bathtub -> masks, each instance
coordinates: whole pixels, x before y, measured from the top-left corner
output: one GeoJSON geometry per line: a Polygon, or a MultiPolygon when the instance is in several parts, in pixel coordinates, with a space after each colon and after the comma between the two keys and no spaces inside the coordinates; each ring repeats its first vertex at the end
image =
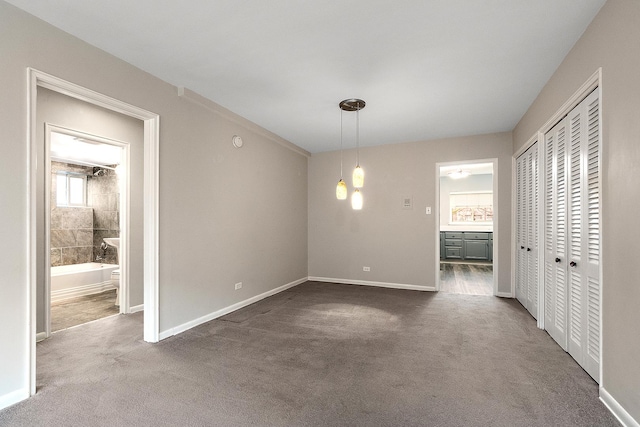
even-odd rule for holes
{"type": "Polygon", "coordinates": [[[51,277],[50,281],[51,297],[51,302],[59,301],[64,299],[93,294],[116,288],[111,285],[110,277],[112,272],[120,267],[117,265],[92,262],[88,263],[51,267],[51,277]]]}

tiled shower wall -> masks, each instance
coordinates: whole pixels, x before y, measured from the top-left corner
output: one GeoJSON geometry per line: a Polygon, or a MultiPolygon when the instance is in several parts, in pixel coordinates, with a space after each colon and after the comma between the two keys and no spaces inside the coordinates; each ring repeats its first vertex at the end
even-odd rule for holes
{"type": "MultiPolygon", "coordinates": [[[[55,266],[75,264],[96,261],[98,255],[102,256],[103,252],[100,248],[104,237],[119,237],[119,189],[117,177],[113,170],[105,169],[104,176],[94,176],[94,168],[58,162],[51,162],[51,171],[51,265],[55,266]],[[87,207],[57,207],[56,202],[56,175],[57,171],[68,171],[87,175],[87,207]]],[[[117,264],[117,255],[114,248],[108,247],[105,258],[98,262],[117,264]]]]}
{"type": "MultiPolygon", "coordinates": [[[[113,169],[103,169],[106,173],[101,176],[97,176],[93,175],[88,178],[87,186],[88,190],[88,203],[93,209],[93,253],[94,261],[99,255],[102,256],[103,252],[100,248],[104,237],[120,237],[119,218],[119,190],[118,177],[113,169]]],[[[118,264],[116,249],[110,246],[106,252],[106,258],[101,261],[102,263],[118,264]]],[[[94,167],[94,171],[98,169],[94,167]]]]}

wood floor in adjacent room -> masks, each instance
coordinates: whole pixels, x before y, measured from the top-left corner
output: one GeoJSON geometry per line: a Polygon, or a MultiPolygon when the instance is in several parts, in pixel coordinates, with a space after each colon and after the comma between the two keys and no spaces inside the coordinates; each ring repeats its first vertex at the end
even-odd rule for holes
{"type": "Polygon", "coordinates": [[[113,316],[57,333],[37,345],[36,396],[0,411],[1,427],[31,426],[377,426],[615,426],[619,425],[598,397],[598,385],[552,339],[517,301],[512,299],[313,282],[306,282],[239,310],[153,344],[143,342],[143,313],[113,316]]]}
{"type": "Polygon", "coordinates": [[[444,262],[440,262],[440,291],[448,293],[472,295],[493,295],[493,268],[492,264],[480,263],[444,262]]]}
{"type": "Polygon", "coordinates": [[[119,307],[115,305],[116,290],[112,289],[101,293],[62,300],[51,304],[51,331],[54,332],[89,322],[119,313],[119,307]]]}

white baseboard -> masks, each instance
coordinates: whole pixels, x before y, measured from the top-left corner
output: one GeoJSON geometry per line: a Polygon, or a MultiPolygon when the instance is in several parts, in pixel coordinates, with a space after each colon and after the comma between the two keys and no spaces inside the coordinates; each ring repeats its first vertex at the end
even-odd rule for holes
{"type": "Polygon", "coordinates": [[[310,276],[307,280],[312,281],[327,282],[344,284],[368,286],[388,288],[409,290],[426,291],[430,291],[435,292],[436,290],[435,286],[426,286],[406,284],[393,283],[370,281],[355,280],[323,277],[318,277],[310,276]]]}
{"type": "Polygon", "coordinates": [[[508,292],[497,292],[495,295],[495,296],[503,298],[513,298],[513,297],[512,293],[508,292]]]}
{"type": "Polygon", "coordinates": [[[281,292],[285,290],[298,285],[307,281],[307,276],[274,289],[221,309],[206,315],[165,331],[161,331],[159,335],[159,340],[162,340],[180,333],[197,326],[225,315],[263,299],[281,292]]]}
{"type": "Polygon", "coordinates": [[[6,408],[29,398],[29,391],[26,387],[25,389],[20,389],[4,395],[0,396],[0,410],[6,408]]]}
{"type": "Polygon", "coordinates": [[[599,389],[600,399],[610,411],[620,422],[623,426],[628,427],[640,427],[640,423],[631,416],[602,386],[599,389]]]}
{"type": "Polygon", "coordinates": [[[129,312],[131,314],[139,312],[144,310],[144,304],[139,304],[141,305],[132,306],[130,307],[129,312]]]}
{"type": "Polygon", "coordinates": [[[112,286],[110,281],[105,281],[105,282],[80,286],[72,288],[57,290],[51,292],[51,302],[55,302],[70,298],[90,295],[103,292],[109,290],[116,289],[112,286]]]}
{"type": "Polygon", "coordinates": [[[47,338],[47,336],[46,332],[41,332],[36,334],[36,342],[38,342],[42,341],[47,338]]]}

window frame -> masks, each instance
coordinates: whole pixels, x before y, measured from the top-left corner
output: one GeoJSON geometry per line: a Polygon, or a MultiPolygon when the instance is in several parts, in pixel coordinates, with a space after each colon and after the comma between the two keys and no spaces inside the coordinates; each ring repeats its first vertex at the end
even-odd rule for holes
{"type": "Polygon", "coordinates": [[[56,205],[60,207],[87,207],[87,176],[84,174],[65,171],[58,171],[56,174],[56,205]],[[82,199],[82,203],[72,203],[71,200],[76,198],[72,197],[71,187],[71,179],[82,179],[82,188],[81,193],[82,199]],[[65,176],[64,184],[65,194],[63,202],[60,201],[60,182],[59,177],[65,176]]]}

